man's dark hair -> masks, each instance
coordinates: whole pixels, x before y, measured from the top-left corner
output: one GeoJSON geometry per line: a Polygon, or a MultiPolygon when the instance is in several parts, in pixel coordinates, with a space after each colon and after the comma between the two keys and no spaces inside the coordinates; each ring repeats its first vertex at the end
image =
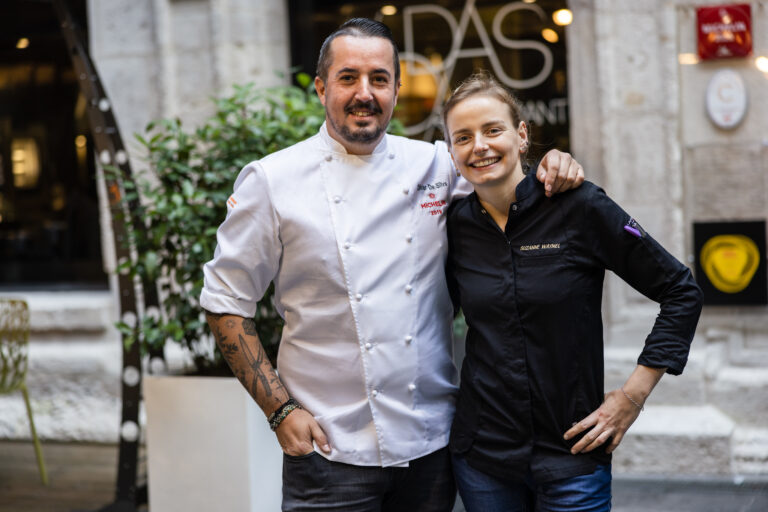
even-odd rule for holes
{"type": "Polygon", "coordinates": [[[392,46],[393,52],[393,62],[395,73],[395,83],[398,83],[400,79],[400,66],[398,49],[391,32],[387,26],[380,22],[366,18],[352,18],[347,21],[325,39],[321,47],[317,65],[316,74],[326,83],[328,72],[332,58],[331,51],[331,42],[336,38],[340,36],[369,37],[380,37],[389,40],[392,46]]]}

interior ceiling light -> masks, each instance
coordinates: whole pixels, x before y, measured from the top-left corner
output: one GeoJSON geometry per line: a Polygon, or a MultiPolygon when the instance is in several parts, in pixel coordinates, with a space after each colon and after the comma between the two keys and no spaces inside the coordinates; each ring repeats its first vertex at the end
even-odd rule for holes
{"type": "Polygon", "coordinates": [[[554,21],[557,25],[564,26],[571,24],[573,20],[573,16],[572,12],[568,9],[561,9],[554,12],[552,16],[554,21]]]}
{"type": "Polygon", "coordinates": [[[29,45],[29,39],[24,37],[22,37],[17,41],[16,46],[17,49],[24,49],[28,47],[29,45]]]}
{"type": "Polygon", "coordinates": [[[550,43],[556,43],[560,40],[557,32],[549,28],[546,28],[541,31],[541,35],[543,39],[550,43]]]}
{"type": "Polygon", "coordinates": [[[397,8],[393,5],[385,5],[381,7],[380,11],[383,15],[387,15],[387,16],[396,14],[397,12],[397,8]]]}

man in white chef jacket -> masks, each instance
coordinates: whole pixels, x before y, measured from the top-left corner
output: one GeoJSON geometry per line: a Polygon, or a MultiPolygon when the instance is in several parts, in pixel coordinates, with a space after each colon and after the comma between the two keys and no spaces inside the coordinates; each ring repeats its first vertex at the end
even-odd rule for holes
{"type": "MultiPolygon", "coordinates": [[[[205,265],[205,285],[200,299],[220,348],[238,378],[267,415],[283,449],[283,510],[416,511],[450,511],[456,496],[446,447],[454,409],[456,374],[451,352],[452,309],[444,276],[446,252],[445,213],[450,200],[471,190],[452,168],[446,147],[384,134],[398,97],[400,73],[397,49],[388,27],[370,19],[349,20],[324,41],[314,84],[326,111],[326,121],[316,136],[247,165],[236,180],[226,219],[218,230],[215,258],[205,265]],[[279,377],[271,366],[257,337],[252,317],[270,282],[275,282],[275,305],[285,321],[278,357],[279,377]]],[[[537,171],[554,192],[580,184],[584,173],[568,154],[551,151],[537,171]]]]}

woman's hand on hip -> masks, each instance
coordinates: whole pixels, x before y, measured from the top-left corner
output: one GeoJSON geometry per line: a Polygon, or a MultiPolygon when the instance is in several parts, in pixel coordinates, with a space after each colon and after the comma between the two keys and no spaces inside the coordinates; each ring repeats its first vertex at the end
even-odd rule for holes
{"type": "Polygon", "coordinates": [[[575,454],[585,452],[589,452],[609,441],[605,451],[609,453],[613,452],[622,440],[625,433],[638,417],[641,409],[625,397],[621,390],[613,390],[605,395],[604,401],[599,408],[583,419],[575,424],[564,435],[564,440],[569,440],[586,431],[584,435],[571,449],[571,453],[575,454]]]}

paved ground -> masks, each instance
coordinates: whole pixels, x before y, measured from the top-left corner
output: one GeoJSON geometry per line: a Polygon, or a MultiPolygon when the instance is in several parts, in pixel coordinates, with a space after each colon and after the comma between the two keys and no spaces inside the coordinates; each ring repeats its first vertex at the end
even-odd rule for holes
{"type": "MultiPolygon", "coordinates": [[[[768,512],[768,477],[746,480],[739,483],[723,479],[705,479],[697,477],[681,478],[672,478],[616,476],[613,481],[612,512],[768,512]]],[[[465,512],[464,507],[458,502],[454,512],[465,512]]]]}
{"type": "MultiPolygon", "coordinates": [[[[51,483],[48,487],[41,486],[31,443],[0,441],[0,512],[94,512],[113,501],[117,451],[113,445],[45,443],[43,448],[51,483]]],[[[768,477],[746,479],[739,483],[722,479],[686,478],[644,478],[619,475],[614,478],[613,512],[768,512],[768,477]]],[[[454,512],[465,512],[460,502],[454,512]]]]}
{"type": "Polygon", "coordinates": [[[721,479],[686,479],[682,478],[666,479],[649,479],[621,477],[614,479],[613,492],[613,512],[768,512],[768,479],[751,479],[738,483],[721,479]]]}
{"type": "Polygon", "coordinates": [[[49,486],[42,486],[32,444],[27,442],[0,441],[0,512],[88,512],[95,511],[114,501],[117,463],[117,446],[87,443],[44,443],[42,448],[49,478],[49,486]]]}

